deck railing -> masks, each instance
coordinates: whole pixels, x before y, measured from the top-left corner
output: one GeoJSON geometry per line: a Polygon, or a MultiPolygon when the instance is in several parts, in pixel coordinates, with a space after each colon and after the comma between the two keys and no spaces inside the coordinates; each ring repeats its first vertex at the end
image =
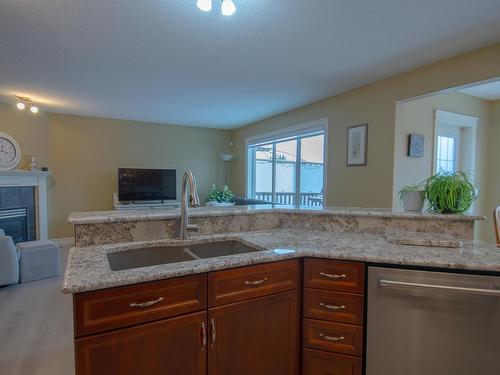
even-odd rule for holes
{"type": "MultiPolygon", "coordinates": [[[[255,198],[260,200],[264,200],[272,203],[286,205],[295,205],[296,193],[290,192],[277,192],[276,191],[274,201],[272,196],[272,192],[255,192],[255,198]]],[[[322,195],[319,193],[300,193],[300,205],[303,206],[317,207],[322,206],[322,195]]]]}

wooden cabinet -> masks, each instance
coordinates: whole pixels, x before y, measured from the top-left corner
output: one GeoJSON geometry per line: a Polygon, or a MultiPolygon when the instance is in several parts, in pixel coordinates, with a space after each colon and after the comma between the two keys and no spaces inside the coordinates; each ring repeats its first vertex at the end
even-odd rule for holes
{"type": "Polygon", "coordinates": [[[365,269],[364,263],[321,259],[304,259],[303,338],[303,375],[361,375],[362,370],[364,309],[365,269]]]}
{"type": "Polygon", "coordinates": [[[210,327],[209,332],[209,347],[208,351],[209,375],[296,375],[298,370],[299,348],[298,330],[299,320],[297,291],[291,291],[210,309],[208,314],[210,327]]]}
{"type": "Polygon", "coordinates": [[[362,375],[362,362],[361,358],[339,354],[307,349],[304,349],[303,354],[303,375],[362,375]]]}
{"type": "Polygon", "coordinates": [[[74,295],[76,375],[134,375],[139,374],[158,375],[298,375],[301,366],[303,375],[361,375],[363,350],[364,300],[364,264],[322,259],[304,259],[304,286],[300,287],[302,261],[295,259],[183,277],[74,295]],[[300,326],[302,320],[302,341],[300,326]],[[304,296],[301,304],[301,291],[304,296]]]}
{"type": "Polygon", "coordinates": [[[233,375],[297,375],[300,354],[299,339],[300,308],[298,292],[300,276],[299,260],[285,261],[172,279],[74,295],[76,375],[134,375],[138,374],[159,375],[233,375]],[[213,307],[207,311],[207,297],[213,307]]]}
{"type": "Polygon", "coordinates": [[[204,375],[206,371],[206,311],[169,319],[82,338],[75,340],[76,368],[76,375],[136,375],[140,374],[157,375],[204,375]]]}

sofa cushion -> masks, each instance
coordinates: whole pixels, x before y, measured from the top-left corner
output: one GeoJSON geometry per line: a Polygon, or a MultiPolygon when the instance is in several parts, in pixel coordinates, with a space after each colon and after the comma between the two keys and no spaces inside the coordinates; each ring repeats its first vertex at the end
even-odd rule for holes
{"type": "Polygon", "coordinates": [[[14,284],[18,283],[19,279],[19,269],[18,256],[16,248],[11,237],[3,235],[4,236],[0,236],[0,285],[7,285],[14,284]]]}
{"type": "Polygon", "coordinates": [[[20,258],[19,261],[19,279],[21,283],[39,280],[51,277],[57,277],[60,273],[60,265],[59,246],[52,241],[43,240],[41,241],[37,241],[23,242],[16,245],[19,251],[20,258]]]}

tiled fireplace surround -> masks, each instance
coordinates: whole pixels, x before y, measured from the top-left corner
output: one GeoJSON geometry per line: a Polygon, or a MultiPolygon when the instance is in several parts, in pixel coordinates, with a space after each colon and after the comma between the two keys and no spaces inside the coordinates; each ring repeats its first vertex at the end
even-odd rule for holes
{"type": "Polygon", "coordinates": [[[46,179],[50,172],[30,171],[14,170],[16,171],[0,171],[0,227],[4,229],[8,235],[12,236],[15,242],[36,240],[37,239],[48,239],[47,222],[47,196],[46,179]]]}

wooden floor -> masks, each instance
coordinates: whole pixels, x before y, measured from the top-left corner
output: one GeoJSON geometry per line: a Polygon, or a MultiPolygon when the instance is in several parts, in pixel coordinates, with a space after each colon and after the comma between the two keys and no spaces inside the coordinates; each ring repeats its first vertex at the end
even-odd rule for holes
{"type": "MultiPolygon", "coordinates": [[[[74,375],[74,365],[72,314],[72,297],[61,293],[60,289],[62,281],[62,277],[5,287],[0,287],[0,375],[74,375]]],[[[62,270],[64,270],[67,257],[67,248],[63,248],[61,252],[62,270]]]]}

